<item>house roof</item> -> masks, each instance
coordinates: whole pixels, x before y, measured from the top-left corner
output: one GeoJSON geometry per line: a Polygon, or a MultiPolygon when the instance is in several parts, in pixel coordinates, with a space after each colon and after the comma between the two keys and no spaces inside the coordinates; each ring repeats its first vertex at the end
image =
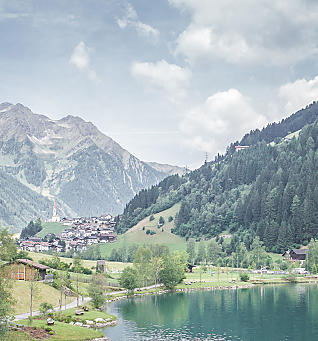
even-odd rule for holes
{"type": "Polygon", "coordinates": [[[28,265],[37,269],[41,270],[45,270],[49,269],[49,267],[45,265],[40,264],[36,262],[32,261],[28,259],[16,259],[15,261],[22,264],[28,265]]]}
{"type": "Polygon", "coordinates": [[[292,253],[293,252],[298,255],[306,255],[308,251],[308,249],[292,249],[292,253]]]}

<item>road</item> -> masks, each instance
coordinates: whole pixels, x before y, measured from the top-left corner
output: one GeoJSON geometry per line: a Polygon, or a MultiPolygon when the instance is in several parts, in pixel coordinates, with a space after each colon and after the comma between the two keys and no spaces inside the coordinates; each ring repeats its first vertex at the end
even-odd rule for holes
{"type": "MultiPolygon", "coordinates": [[[[76,307],[77,305],[77,299],[74,300],[74,301],[66,305],[62,305],[62,310],[64,310],[76,307]]],[[[18,321],[20,320],[27,319],[30,315],[30,313],[25,313],[16,315],[14,321],[18,321]]],[[[80,296],[79,299],[79,304],[81,305],[85,304],[91,300],[91,298],[87,297],[85,297],[83,301],[80,296]]],[[[33,311],[32,314],[32,316],[36,316],[40,314],[40,311],[33,311]]],[[[54,308],[54,311],[60,311],[60,306],[54,308]]]]}

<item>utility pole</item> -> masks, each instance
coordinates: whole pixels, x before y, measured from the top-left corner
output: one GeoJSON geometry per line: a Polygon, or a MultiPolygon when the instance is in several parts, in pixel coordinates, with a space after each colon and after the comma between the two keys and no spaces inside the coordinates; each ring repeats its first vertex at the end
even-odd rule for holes
{"type": "Polygon", "coordinates": [[[205,155],[205,159],[204,164],[207,164],[208,160],[208,154],[206,151],[205,155]]]}

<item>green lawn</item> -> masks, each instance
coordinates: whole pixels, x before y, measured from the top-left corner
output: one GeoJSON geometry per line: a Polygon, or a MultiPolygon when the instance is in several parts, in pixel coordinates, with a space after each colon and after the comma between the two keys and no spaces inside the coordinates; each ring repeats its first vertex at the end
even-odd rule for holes
{"type": "MultiPolygon", "coordinates": [[[[54,341],[56,340],[63,341],[70,341],[89,340],[94,338],[103,337],[102,332],[82,327],[71,325],[64,323],[56,321],[54,325],[51,327],[55,332],[57,334],[52,336],[48,339],[54,341]]],[[[33,320],[32,326],[43,328],[47,326],[46,321],[44,320],[33,320]]],[[[18,323],[28,326],[28,320],[22,320],[18,323]]]]}
{"type": "MultiPolygon", "coordinates": [[[[56,335],[50,337],[49,340],[71,341],[74,340],[87,340],[104,336],[100,331],[96,331],[92,329],[71,325],[67,323],[55,321],[55,325],[51,327],[56,333],[56,335]]],[[[84,321],[89,320],[94,320],[97,318],[109,319],[113,321],[116,320],[116,316],[108,314],[102,311],[98,311],[92,308],[88,312],[84,312],[84,314],[79,316],[75,315],[77,308],[73,308],[65,311],[59,312],[54,314],[61,314],[67,316],[72,316],[73,318],[77,318],[84,322],[84,321]]],[[[47,325],[45,320],[34,319],[32,325],[32,326],[37,327],[46,327],[47,325]]],[[[28,320],[23,320],[19,321],[19,325],[20,324],[28,325],[28,320]]],[[[28,339],[26,338],[19,338],[22,339],[28,339]]],[[[14,333],[11,334],[14,335],[14,333]]]]}
{"type": "Polygon", "coordinates": [[[36,236],[43,238],[46,234],[50,233],[59,234],[67,227],[65,225],[64,227],[61,223],[57,222],[46,222],[42,224],[43,228],[41,231],[36,234],[36,236]]]}
{"type": "Polygon", "coordinates": [[[116,320],[116,316],[108,314],[107,313],[102,311],[98,311],[92,308],[87,312],[84,312],[84,314],[79,316],[75,315],[75,310],[76,312],[77,308],[73,308],[69,309],[65,310],[67,311],[63,311],[60,313],[67,316],[68,315],[69,315],[76,318],[80,318],[82,320],[95,320],[96,318],[100,318],[107,319],[116,320]]]}

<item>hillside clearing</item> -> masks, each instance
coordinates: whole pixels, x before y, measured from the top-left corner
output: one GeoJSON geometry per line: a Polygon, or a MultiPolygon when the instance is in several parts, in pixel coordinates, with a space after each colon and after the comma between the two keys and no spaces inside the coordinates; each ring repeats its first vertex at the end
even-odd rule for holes
{"type": "Polygon", "coordinates": [[[178,203],[168,209],[153,215],[154,219],[150,222],[150,216],[146,217],[122,235],[119,235],[116,242],[100,245],[100,250],[103,257],[106,257],[110,255],[113,248],[119,248],[124,246],[128,247],[133,244],[147,245],[148,244],[164,244],[169,247],[170,251],[181,250],[186,250],[186,239],[171,233],[171,229],[174,228],[174,223],[176,215],[180,208],[180,203],[178,203]],[[159,227],[158,225],[160,216],[162,216],[165,222],[163,226],[159,227]],[[152,235],[146,233],[147,229],[156,233],[152,235]],[[170,222],[168,221],[169,217],[174,219],[170,222]]]}
{"type": "Polygon", "coordinates": [[[61,234],[61,232],[67,227],[58,222],[44,222],[43,224],[42,222],[43,229],[35,235],[42,238],[43,238],[49,233],[57,234],[61,234]]]}

